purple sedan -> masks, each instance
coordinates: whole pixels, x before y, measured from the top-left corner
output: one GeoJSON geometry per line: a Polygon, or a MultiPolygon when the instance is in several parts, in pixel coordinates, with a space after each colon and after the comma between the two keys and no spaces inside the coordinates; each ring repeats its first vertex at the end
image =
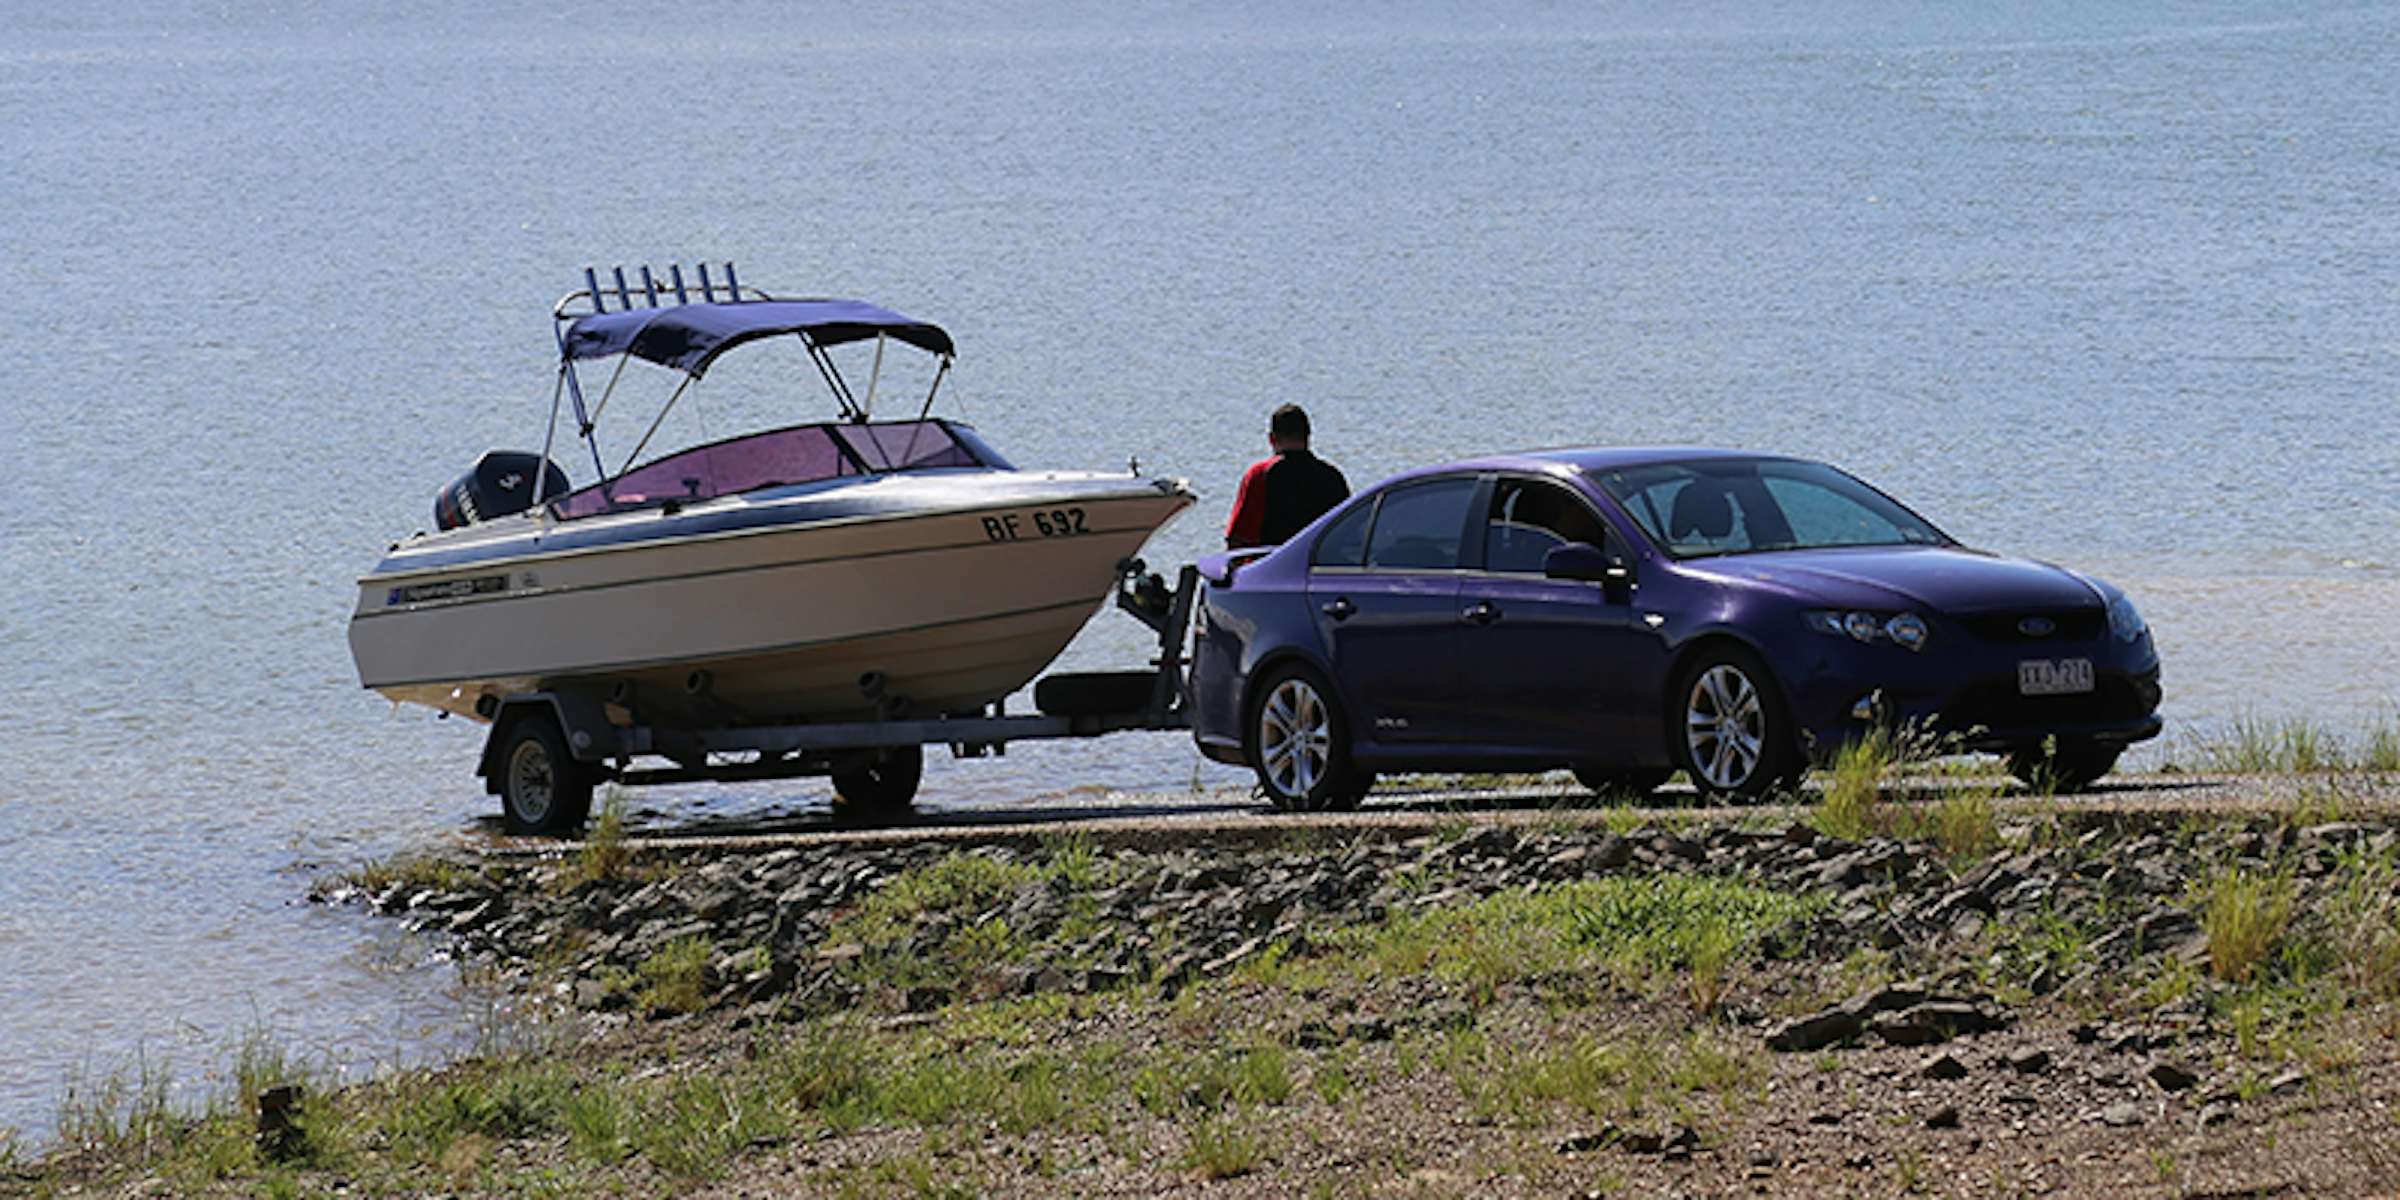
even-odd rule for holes
{"type": "Polygon", "coordinates": [[[1206,757],[1250,766],[1279,807],[1310,810],[1355,805],[1380,770],[1571,770],[1589,788],[1648,792],[1681,768],[1704,795],[1752,797],[1789,785],[1840,746],[1878,725],[1923,731],[1952,750],[2003,753],[2018,776],[2072,792],[2106,774],[2126,745],[2158,734],[2159,664],[2146,623],[2118,588],[2061,567],[1966,548],[1899,503],[1834,467],[1804,459],[1713,450],[1588,448],[1480,458],[1401,474],[1353,497],[1279,547],[1207,557],[1192,672],[1193,732],[1206,757]]]}

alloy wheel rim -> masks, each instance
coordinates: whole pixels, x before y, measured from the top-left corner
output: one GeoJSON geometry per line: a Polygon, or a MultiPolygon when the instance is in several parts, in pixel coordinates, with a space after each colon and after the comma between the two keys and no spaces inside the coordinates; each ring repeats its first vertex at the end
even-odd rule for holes
{"type": "Polygon", "coordinates": [[[1321,697],[1307,681],[1295,678],[1278,683],[1261,709],[1259,728],[1261,762],[1270,785],[1283,796],[1294,798],[1305,797],[1327,773],[1331,751],[1331,718],[1321,697]]]}
{"type": "Polygon", "coordinates": [[[1758,691],[1742,671],[1727,663],[1710,668],[1696,679],[1687,702],[1687,747],[1692,765],[1706,783],[1721,790],[1739,787],[1750,779],[1762,757],[1765,740],[1765,713],[1758,691]]]}
{"type": "Polygon", "coordinates": [[[511,794],[520,818],[536,823],[547,816],[554,781],[549,755],[539,743],[529,741],[519,745],[511,758],[510,767],[511,794]]]}

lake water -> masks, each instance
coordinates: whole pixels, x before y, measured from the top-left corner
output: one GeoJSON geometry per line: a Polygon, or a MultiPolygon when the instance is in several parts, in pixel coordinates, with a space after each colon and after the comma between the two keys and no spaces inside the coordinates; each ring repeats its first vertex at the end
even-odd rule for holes
{"type": "MultiPolygon", "coordinates": [[[[950,327],[963,347],[947,403],[1025,465],[1120,466],[1192,477],[1205,500],[1152,547],[1160,564],[1213,548],[1239,467],[1262,453],[1265,412],[1298,399],[1353,482],[1466,451],[1584,442],[1728,443],[1826,456],[1887,487],[1970,543],[2073,562],[2125,584],[2152,617],[2165,658],[2171,748],[2243,711],[2358,727],[2400,698],[2400,136],[2400,8],[2317,3],[1949,6],[1699,3],[1656,14],[1616,5],[1182,5],[654,6],[239,5],[208,13],[138,2],[97,8],[11,4],[0,59],[0,248],[6,251],[0,612],[0,1125],[43,1138],[66,1079],[143,1055],[196,1085],[249,1027],[352,1065],[441,1054],[473,1023],[448,971],[358,916],[299,903],[312,872],[469,832],[491,805],[468,775],[477,735],[358,691],[342,633],[355,579],[386,542],[426,523],[433,490],[489,448],[538,446],[552,360],[547,308],[585,265],[735,259],[752,285],[871,298],[950,327]]],[[[1084,785],[1168,789],[1239,780],[1168,735],[1015,750],[1006,760],[929,766],[930,803],[1004,802],[1084,785]]],[[[1144,631],[1105,614],[1068,656],[1081,667],[1137,662],[1144,631]]],[[[810,781],[720,790],[723,806],[813,807],[826,790],[810,781]]],[[[699,409],[719,435],[767,411],[739,387],[699,409]]]]}

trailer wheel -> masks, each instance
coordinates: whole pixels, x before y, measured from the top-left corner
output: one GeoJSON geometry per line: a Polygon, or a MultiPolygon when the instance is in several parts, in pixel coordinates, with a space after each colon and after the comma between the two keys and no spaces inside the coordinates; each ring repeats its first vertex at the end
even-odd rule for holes
{"type": "Polygon", "coordinates": [[[922,746],[908,745],[871,752],[860,764],[835,770],[831,775],[836,791],[834,810],[838,817],[869,822],[888,822],[905,818],[912,810],[913,800],[921,779],[923,756],[922,746]]]}
{"type": "Polygon", "coordinates": [[[588,817],[593,786],[591,774],[570,756],[556,719],[545,711],[518,715],[503,734],[498,764],[504,824],[511,833],[554,836],[578,831],[588,817]]]}

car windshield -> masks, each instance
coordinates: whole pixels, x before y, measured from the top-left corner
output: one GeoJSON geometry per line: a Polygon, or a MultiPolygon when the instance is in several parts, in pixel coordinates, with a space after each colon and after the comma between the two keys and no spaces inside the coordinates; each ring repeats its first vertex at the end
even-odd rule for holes
{"type": "Polygon", "coordinates": [[[1731,458],[1662,463],[1591,472],[1591,477],[1623,506],[1657,543],[1678,558],[1784,550],[1879,545],[1949,545],[1952,540],[1914,513],[1855,478],[1822,463],[1777,458],[1731,458]]]}

